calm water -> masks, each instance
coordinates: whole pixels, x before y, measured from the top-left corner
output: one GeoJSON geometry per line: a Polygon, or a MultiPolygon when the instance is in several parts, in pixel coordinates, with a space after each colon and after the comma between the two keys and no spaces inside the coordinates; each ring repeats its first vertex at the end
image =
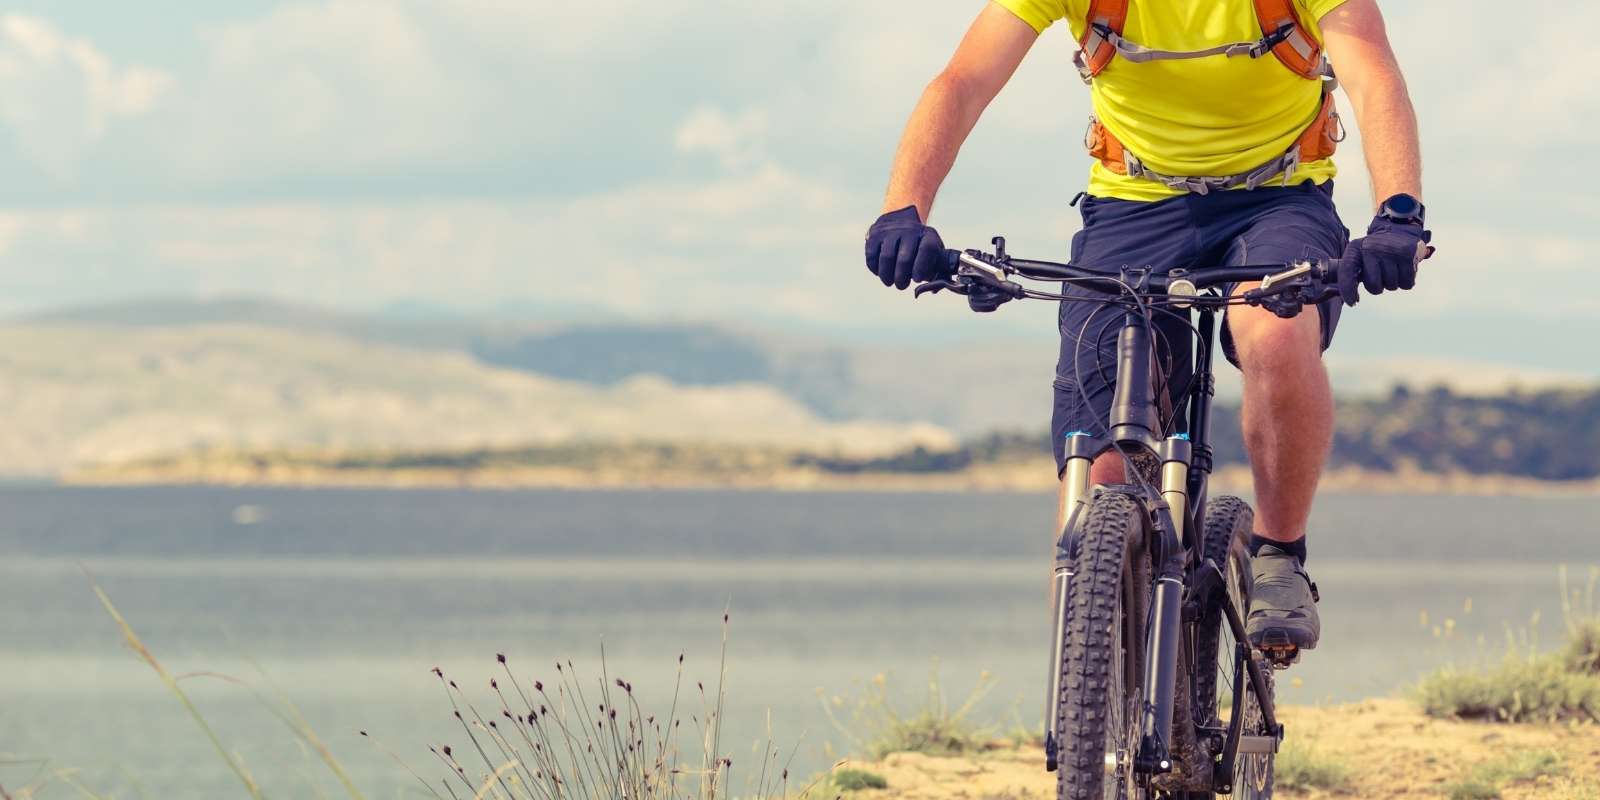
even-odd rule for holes
{"type": "MultiPolygon", "coordinates": [[[[1038,724],[1044,658],[1042,535],[1052,507],[1046,496],[726,492],[402,491],[6,488],[0,496],[0,787],[20,789],[38,767],[6,761],[44,757],[98,789],[161,798],[239,796],[238,785],[155,675],[127,649],[78,568],[87,566],[172,673],[219,672],[267,688],[252,661],[292,698],[372,797],[408,796],[406,775],[355,733],[365,728],[427,775],[435,775],[426,744],[462,740],[430,668],[438,664],[465,686],[484,686],[503,651],[522,676],[550,678],[558,656],[593,674],[603,640],[611,672],[629,677],[648,703],[665,705],[677,654],[685,652],[688,677],[714,683],[723,607],[732,608],[728,680],[731,753],[745,765],[769,715],[775,740],[799,747],[794,771],[807,774],[850,746],[820,711],[818,693],[849,694],[881,672],[903,699],[918,695],[933,664],[955,704],[986,670],[997,682],[979,717],[1038,724]]],[[[1436,664],[1498,654],[1506,625],[1532,626],[1552,643],[1558,634],[1557,564],[1569,563],[1578,577],[1600,561],[1600,499],[1438,498],[1329,496],[1313,520],[1312,564],[1323,593],[1324,640],[1279,689],[1293,701],[1340,700],[1394,691],[1436,664]],[[1434,636],[1448,618],[1455,635],[1434,636]]],[[[183,680],[226,742],[276,797],[310,797],[337,789],[251,689],[201,674],[183,680]]],[[[73,796],[63,785],[43,797],[73,796]]]]}

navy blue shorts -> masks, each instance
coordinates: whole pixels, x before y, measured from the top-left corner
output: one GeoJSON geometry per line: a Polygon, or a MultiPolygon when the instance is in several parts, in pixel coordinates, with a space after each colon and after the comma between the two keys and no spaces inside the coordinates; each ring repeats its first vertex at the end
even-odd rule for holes
{"type": "MultiPolygon", "coordinates": [[[[1161,270],[1288,262],[1308,257],[1338,258],[1350,237],[1333,206],[1331,181],[1319,186],[1308,182],[1295,186],[1182,195],[1155,202],[1138,202],[1085,196],[1080,205],[1084,228],[1072,240],[1071,263],[1115,272],[1123,266],[1149,266],[1161,270]]],[[[1115,380],[1115,342],[1124,313],[1119,309],[1088,302],[1061,302],[1059,317],[1061,348],[1055,376],[1052,433],[1058,470],[1063,466],[1064,434],[1077,430],[1101,434],[1107,427],[1115,380]]],[[[1192,374],[1191,330],[1185,323],[1164,315],[1156,315],[1158,367],[1166,374],[1168,406],[1175,408],[1192,374]]],[[[1319,305],[1324,350],[1331,342],[1341,310],[1338,299],[1319,305]]],[[[1225,317],[1220,338],[1225,357],[1238,366],[1225,317]]],[[[1095,297],[1097,293],[1072,286],[1065,294],[1095,297]]]]}

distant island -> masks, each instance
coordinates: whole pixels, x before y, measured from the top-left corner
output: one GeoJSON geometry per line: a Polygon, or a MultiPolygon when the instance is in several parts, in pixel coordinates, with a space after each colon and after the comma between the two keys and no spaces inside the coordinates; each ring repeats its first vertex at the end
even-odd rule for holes
{"type": "MultiPolygon", "coordinates": [[[[212,449],[98,465],[69,472],[64,479],[78,483],[182,483],[399,486],[699,487],[825,489],[1044,490],[1055,484],[1046,433],[991,433],[945,448],[917,445],[881,455],[854,455],[827,448],[685,441],[590,441],[517,447],[376,451],[317,449],[242,450],[212,449]]],[[[1384,398],[1341,402],[1326,488],[1331,490],[1477,493],[1532,492],[1600,493],[1600,389],[1513,392],[1491,397],[1460,395],[1442,387],[1420,392],[1398,387],[1384,398]]],[[[1214,416],[1214,442],[1219,456],[1218,485],[1221,490],[1249,485],[1237,409],[1222,405],[1214,416]]]]}
{"type": "MultiPolygon", "coordinates": [[[[1,322],[0,478],[88,483],[199,483],[313,485],[626,486],[805,487],[1047,490],[1055,482],[1044,421],[1049,412],[1048,366],[1055,359],[1055,336],[946,344],[935,350],[813,341],[793,334],[689,322],[561,323],[488,319],[399,319],[247,298],[168,298],[56,311],[1,322]]],[[[1587,367],[1569,370],[1401,358],[1329,363],[1341,396],[1328,488],[1416,491],[1591,491],[1600,476],[1600,383],[1587,367]]],[[[1214,426],[1219,483],[1246,484],[1237,408],[1223,386],[1214,426]]]]}

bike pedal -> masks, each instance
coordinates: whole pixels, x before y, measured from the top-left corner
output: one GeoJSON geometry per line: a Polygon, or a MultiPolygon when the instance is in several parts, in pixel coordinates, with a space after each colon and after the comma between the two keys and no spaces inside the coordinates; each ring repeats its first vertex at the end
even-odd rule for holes
{"type": "Polygon", "coordinates": [[[1260,650],[1274,670],[1285,670],[1300,660],[1300,649],[1292,644],[1286,646],[1275,646],[1264,647],[1260,650]]]}

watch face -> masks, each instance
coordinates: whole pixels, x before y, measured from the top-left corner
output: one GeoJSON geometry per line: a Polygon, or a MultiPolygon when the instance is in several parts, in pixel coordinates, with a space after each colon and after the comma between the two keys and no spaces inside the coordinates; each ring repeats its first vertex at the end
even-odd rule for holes
{"type": "Polygon", "coordinates": [[[1401,218],[1409,218],[1417,216],[1420,212],[1421,205],[1414,197],[1404,194],[1399,194],[1388,199],[1384,205],[1386,211],[1393,216],[1401,218]]]}

